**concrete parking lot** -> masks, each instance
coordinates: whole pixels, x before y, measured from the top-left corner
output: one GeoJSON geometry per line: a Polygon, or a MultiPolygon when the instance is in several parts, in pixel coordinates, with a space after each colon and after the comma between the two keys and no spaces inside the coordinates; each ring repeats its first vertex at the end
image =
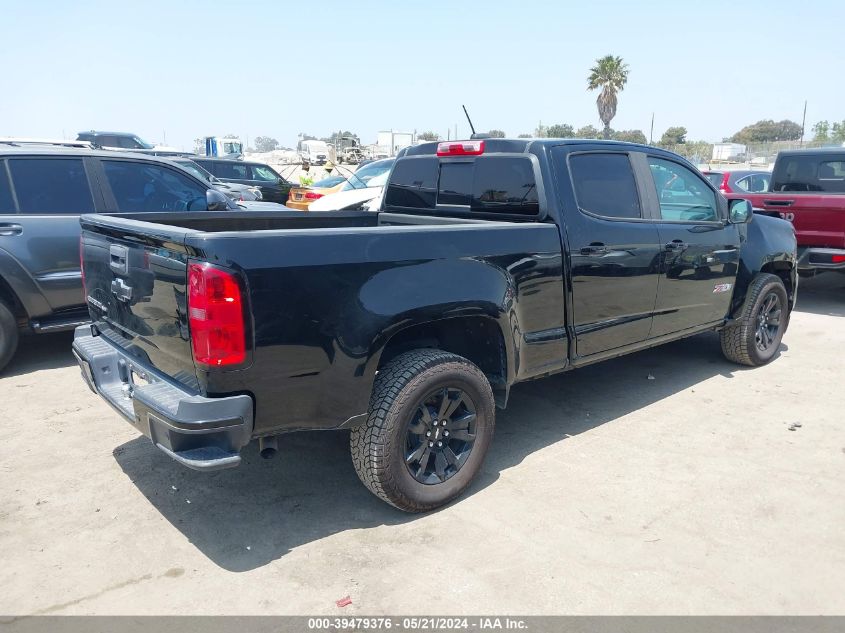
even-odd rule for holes
{"type": "Polygon", "coordinates": [[[169,460],[84,386],[69,350],[70,334],[30,338],[0,379],[0,587],[1,614],[573,614],[829,614],[845,612],[845,394],[842,358],[845,347],[845,276],[827,275],[805,282],[779,357],[770,366],[746,370],[722,360],[716,335],[709,334],[514,388],[509,409],[499,415],[496,437],[482,473],[468,494],[443,510],[422,517],[398,513],[366,492],[353,471],[345,433],[298,434],[283,439],[276,461],[263,461],[252,446],[240,468],[208,475],[190,471],[169,460]],[[353,604],[339,609],[334,601],[349,595],[353,604]]]}

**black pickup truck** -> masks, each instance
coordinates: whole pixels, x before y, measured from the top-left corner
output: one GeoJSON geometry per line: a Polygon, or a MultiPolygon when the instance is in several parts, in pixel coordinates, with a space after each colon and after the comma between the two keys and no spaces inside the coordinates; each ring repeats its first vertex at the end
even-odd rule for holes
{"type": "Polygon", "coordinates": [[[789,222],[753,215],[746,200],[725,200],[695,168],[674,154],[650,147],[612,142],[545,140],[474,140],[421,145],[402,151],[389,177],[380,212],[163,214],[151,222],[136,214],[82,216],[82,254],[87,300],[93,323],[77,329],[73,346],[86,382],[167,455],[192,468],[210,470],[238,465],[242,447],[257,438],[263,456],[274,454],[280,434],[304,429],[350,429],[353,463],[363,483],[382,499],[407,512],[432,509],[458,496],[478,472],[493,435],[495,407],[505,407],[511,385],[709,330],[719,330],[725,357],[747,365],[761,365],[774,358],[797,295],[796,242],[789,222]]]}

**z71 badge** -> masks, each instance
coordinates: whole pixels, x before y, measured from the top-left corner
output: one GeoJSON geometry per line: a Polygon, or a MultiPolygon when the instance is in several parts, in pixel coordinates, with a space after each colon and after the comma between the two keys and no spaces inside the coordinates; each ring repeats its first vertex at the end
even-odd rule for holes
{"type": "Polygon", "coordinates": [[[722,293],[727,292],[731,289],[733,284],[729,283],[724,283],[722,284],[716,284],[714,287],[713,293],[722,293]]]}

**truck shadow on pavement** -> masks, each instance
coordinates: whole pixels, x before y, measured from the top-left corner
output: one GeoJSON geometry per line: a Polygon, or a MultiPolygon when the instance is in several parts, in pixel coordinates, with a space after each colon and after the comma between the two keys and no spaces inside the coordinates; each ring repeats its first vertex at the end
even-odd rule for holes
{"type": "Polygon", "coordinates": [[[73,332],[58,332],[58,333],[24,336],[20,338],[18,349],[15,355],[6,367],[0,374],[0,379],[24,375],[35,371],[57,369],[74,365],[76,361],[71,350],[73,339],[73,332]]]}
{"type": "Polygon", "coordinates": [[[845,316],[845,274],[833,272],[827,272],[808,279],[800,279],[798,286],[798,299],[795,311],[815,314],[823,316],[836,316],[841,317],[845,316]]]}
{"type": "MultiPolygon", "coordinates": [[[[280,437],[278,454],[272,462],[260,459],[255,442],[243,451],[243,462],[238,468],[205,474],[182,468],[152,446],[147,438],[137,438],[115,449],[115,460],[153,506],[213,562],[228,571],[240,572],[258,568],[284,556],[294,548],[344,531],[405,523],[416,517],[397,511],[370,494],[359,481],[350,459],[347,432],[303,432],[280,437]]],[[[496,435],[482,471],[463,499],[495,483],[501,471],[518,464],[534,452],[613,420],[718,375],[729,377],[742,369],[722,359],[717,335],[710,333],[513,388],[508,409],[498,413],[496,435]]]]}

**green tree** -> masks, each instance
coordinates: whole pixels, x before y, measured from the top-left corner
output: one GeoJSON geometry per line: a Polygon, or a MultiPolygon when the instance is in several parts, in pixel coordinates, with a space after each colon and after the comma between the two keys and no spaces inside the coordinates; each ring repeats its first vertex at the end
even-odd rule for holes
{"type": "Polygon", "coordinates": [[[671,146],[683,144],[686,142],[687,129],[682,126],[675,126],[667,129],[663,134],[659,142],[660,145],[671,146]]]}
{"type": "Polygon", "coordinates": [[[430,141],[439,141],[441,137],[435,132],[431,131],[427,131],[418,134],[417,137],[419,140],[430,141]]]}
{"type": "Polygon", "coordinates": [[[576,138],[589,139],[597,139],[601,137],[601,132],[592,125],[588,125],[578,129],[574,135],[576,138]]]}
{"type": "Polygon", "coordinates": [[[845,119],[841,122],[834,122],[831,127],[830,141],[839,144],[845,143],[845,119]]]}
{"type": "Polygon", "coordinates": [[[789,120],[784,120],[777,122],[770,120],[762,120],[745,127],[735,134],[730,139],[731,142],[746,144],[790,140],[797,140],[801,138],[802,130],[801,126],[793,121],[789,120]]]}
{"type": "Polygon", "coordinates": [[[259,136],[254,139],[254,147],[257,152],[268,152],[277,149],[278,143],[276,139],[269,137],[259,136]]]}
{"type": "Polygon", "coordinates": [[[602,89],[596,101],[599,116],[604,125],[603,135],[605,139],[609,139],[611,135],[610,123],[616,114],[618,102],[618,93],[622,91],[627,83],[629,70],[621,57],[608,55],[596,60],[596,65],[591,69],[588,79],[588,91],[602,89]]]}
{"type": "Polygon", "coordinates": [[[813,137],[812,141],[823,142],[827,142],[829,139],[830,125],[828,121],[824,120],[816,123],[812,126],[813,137]]]}
{"type": "Polygon", "coordinates": [[[545,126],[540,122],[535,130],[533,136],[535,138],[544,138],[548,137],[548,126],[545,126]]]}
{"type": "Polygon", "coordinates": [[[643,144],[647,144],[647,139],[645,135],[642,131],[637,129],[638,130],[625,130],[613,132],[612,139],[620,141],[643,144]]]}
{"type": "Polygon", "coordinates": [[[546,128],[546,136],[550,138],[570,138],[574,136],[574,128],[568,124],[556,124],[546,128]]]}
{"type": "Polygon", "coordinates": [[[487,133],[493,138],[505,138],[506,136],[505,132],[501,130],[496,129],[492,129],[487,133]]]}

